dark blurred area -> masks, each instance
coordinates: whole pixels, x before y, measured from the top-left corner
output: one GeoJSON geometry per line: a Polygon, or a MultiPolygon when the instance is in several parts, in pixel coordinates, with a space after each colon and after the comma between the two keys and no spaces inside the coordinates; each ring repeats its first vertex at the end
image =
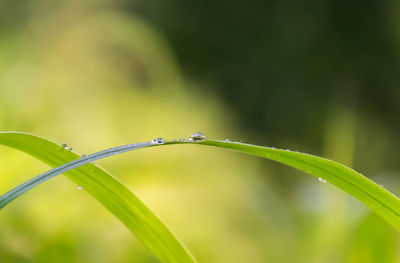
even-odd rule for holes
{"type": "Polygon", "coordinates": [[[262,138],[269,137],[271,143],[279,145],[286,138],[301,141],[321,152],[325,121],[331,107],[338,106],[352,109],[359,114],[370,115],[387,128],[398,143],[400,105],[400,74],[398,1],[338,1],[334,0],[278,1],[213,1],[209,0],[195,1],[173,0],[166,1],[148,0],[125,2],[125,6],[133,13],[142,15],[164,33],[178,57],[182,69],[189,78],[209,84],[204,86],[215,90],[231,107],[243,130],[259,137],[257,142],[265,143],[262,138]]]}

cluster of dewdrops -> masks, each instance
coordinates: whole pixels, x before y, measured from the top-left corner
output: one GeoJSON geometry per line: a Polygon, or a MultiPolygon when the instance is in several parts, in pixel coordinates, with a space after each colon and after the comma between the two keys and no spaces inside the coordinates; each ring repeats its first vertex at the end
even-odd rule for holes
{"type": "MultiPolygon", "coordinates": [[[[199,132],[195,132],[191,134],[188,141],[198,142],[203,141],[207,139],[205,135],[199,132]]],[[[163,138],[159,137],[154,139],[150,142],[154,145],[161,145],[165,143],[165,141],[163,138]]],[[[67,144],[63,142],[62,146],[67,149],[71,151],[72,151],[72,148],[69,148],[67,144]]],[[[318,178],[319,181],[323,183],[324,183],[328,182],[322,178],[318,178]]],[[[228,139],[227,139],[223,142],[232,142],[228,139]]],[[[181,141],[186,141],[186,140],[182,138],[178,140],[181,141]]],[[[78,186],[78,189],[80,190],[83,188],[80,186],[78,186]]],[[[84,157],[83,155],[82,157],[84,157]]]]}
{"type": "MultiPolygon", "coordinates": [[[[205,135],[199,132],[195,132],[191,134],[189,138],[190,141],[197,141],[195,142],[203,141],[207,139],[205,135]]],[[[152,140],[152,144],[157,145],[161,145],[165,143],[165,140],[163,138],[159,137],[152,140]]],[[[180,139],[180,141],[184,141],[184,139],[180,139]]]]}

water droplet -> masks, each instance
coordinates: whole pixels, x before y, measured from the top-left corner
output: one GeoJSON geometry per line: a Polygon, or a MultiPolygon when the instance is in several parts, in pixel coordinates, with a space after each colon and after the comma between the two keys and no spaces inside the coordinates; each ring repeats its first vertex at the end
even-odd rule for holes
{"type": "Polygon", "coordinates": [[[162,138],[160,137],[152,140],[152,144],[157,145],[161,145],[165,143],[165,140],[162,138]]]}
{"type": "Polygon", "coordinates": [[[68,144],[66,143],[62,143],[61,146],[65,148],[68,148],[68,144]]]}
{"type": "Polygon", "coordinates": [[[225,138],[224,142],[230,143],[231,141],[232,140],[226,139],[225,138]]]}
{"type": "Polygon", "coordinates": [[[78,190],[82,190],[82,186],[78,186],[77,188],[78,190]]]}
{"type": "Polygon", "coordinates": [[[322,183],[326,183],[327,181],[321,178],[318,178],[318,180],[322,183]]]}
{"type": "Polygon", "coordinates": [[[66,148],[70,151],[73,151],[73,148],[69,147],[66,148]]]}
{"type": "Polygon", "coordinates": [[[199,132],[195,132],[190,135],[190,140],[195,141],[202,141],[207,139],[205,135],[199,132]]]}

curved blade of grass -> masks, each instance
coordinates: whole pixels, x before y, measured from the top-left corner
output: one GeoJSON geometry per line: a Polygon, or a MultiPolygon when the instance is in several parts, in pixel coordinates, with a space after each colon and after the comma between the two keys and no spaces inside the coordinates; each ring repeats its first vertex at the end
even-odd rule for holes
{"type": "Polygon", "coordinates": [[[80,156],[55,143],[41,137],[29,134],[17,132],[0,132],[0,144],[8,146],[23,151],[56,168],[39,176],[34,178],[12,190],[0,197],[0,209],[19,196],[33,187],[53,177],[58,174],[63,173],[69,178],[87,191],[101,203],[133,232],[141,242],[145,244],[162,262],[196,262],[192,255],[156,215],[153,214],[149,208],[116,179],[105,171],[90,162],[101,158],[135,149],[152,146],[151,142],[147,142],[127,145],[113,148],[80,158],[80,156]]]}
{"type": "Polygon", "coordinates": [[[223,141],[214,141],[210,140],[198,141],[185,140],[183,141],[169,141],[162,145],[167,145],[189,143],[212,146],[234,150],[270,159],[293,167],[317,177],[319,177],[334,185],[358,199],[372,209],[376,213],[393,225],[398,230],[400,230],[400,200],[390,192],[382,188],[369,179],[349,168],[343,165],[327,159],[302,153],[294,152],[287,150],[283,150],[240,143],[235,143],[223,141]]]}
{"type": "Polygon", "coordinates": [[[239,143],[234,143],[222,141],[212,141],[208,140],[197,143],[199,144],[234,150],[266,158],[291,166],[314,176],[321,178],[343,190],[367,205],[370,209],[390,223],[400,232],[400,199],[388,191],[354,170],[336,162],[323,158],[307,154],[285,150],[239,143]]]}

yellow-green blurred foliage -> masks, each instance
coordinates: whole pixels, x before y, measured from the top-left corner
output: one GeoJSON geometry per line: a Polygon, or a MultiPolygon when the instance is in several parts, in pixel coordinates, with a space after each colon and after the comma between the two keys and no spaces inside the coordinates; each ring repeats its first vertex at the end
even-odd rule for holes
{"type": "MultiPolygon", "coordinates": [[[[148,140],[161,136],[167,139],[186,137],[192,132],[198,130],[213,138],[240,138],[241,134],[234,125],[234,118],[222,102],[211,93],[184,80],[167,44],[156,30],[137,17],[128,16],[116,8],[98,6],[90,1],[84,4],[80,2],[60,3],[58,7],[49,9],[50,1],[41,1],[31,7],[25,24],[0,37],[0,130],[15,130],[35,133],[61,143],[66,141],[77,153],[90,153],[117,145],[148,140]]],[[[170,146],[141,150],[99,161],[100,165],[119,178],[171,227],[201,262],[395,262],[400,259],[398,234],[384,222],[368,211],[364,206],[333,187],[323,184],[292,169],[282,168],[267,161],[227,151],[191,146],[170,146]],[[290,193],[282,194],[279,181],[283,173],[290,193]]],[[[151,254],[125,227],[90,196],[63,176],[59,176],[28,193],[0,212],[0,262],[158,262],[151,254]]],[[[0,151],[0,189],[1,193],[50,168],[27,155],[1,146],[0,151]]],[[[344,118],[339,109],[333,111],[327,138],[327,156],[351,165],[354,148],[354,118],[344,118]]]]}

